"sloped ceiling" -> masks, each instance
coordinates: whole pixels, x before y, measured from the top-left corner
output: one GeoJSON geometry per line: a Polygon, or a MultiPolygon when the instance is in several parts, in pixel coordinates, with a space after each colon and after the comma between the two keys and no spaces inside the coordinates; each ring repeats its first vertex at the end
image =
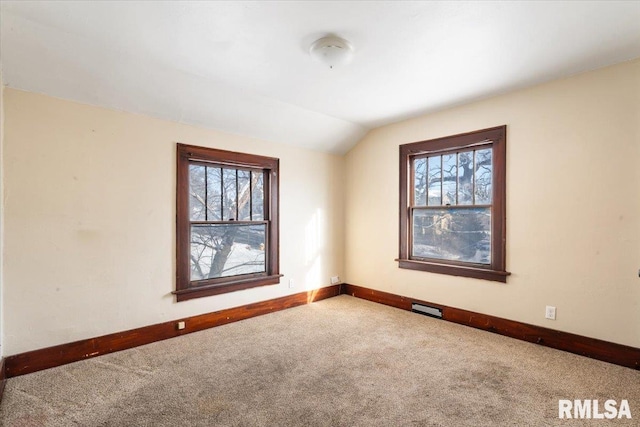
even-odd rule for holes
{"type": "Polygon", "coordinates": [[[52,2],[1,2],[1,62],[4,83],[10,87],[82,102],[329,152],[344,153],[358,141],[369,129],[435,110],[592,69],[640,57],[640,2],[399,2],[322,2],[218,2],[137,2],[52,2]],[[330,33],[350,40],[356,51],[351,64],[331,70],[312,60],[307,51],[314,40],[330,33]]]}

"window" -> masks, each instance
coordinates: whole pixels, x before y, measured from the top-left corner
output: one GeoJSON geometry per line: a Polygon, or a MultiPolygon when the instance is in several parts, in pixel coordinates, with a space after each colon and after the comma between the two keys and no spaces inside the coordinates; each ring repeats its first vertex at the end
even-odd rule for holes
{"type": "Polygon", "coordinates": [[[509,274],[505,269],[506,153],[506,126],[494,128],[421,142],[400,145],[400,234],[399,267],[403,268],[504,282],[509,274]]]}
{"type": "Polygon", "coordinates": [[[177,280],[175,293],[178,301],[240,290],[279,282],[278,243],[278,159],[200,147],[177,144],[177,211],[176,234],[177,280]]]}

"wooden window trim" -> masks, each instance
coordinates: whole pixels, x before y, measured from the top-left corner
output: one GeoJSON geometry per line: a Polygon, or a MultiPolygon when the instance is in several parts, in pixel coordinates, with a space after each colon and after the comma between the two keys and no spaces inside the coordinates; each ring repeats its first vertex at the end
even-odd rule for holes
{"type": "Polygon", "coordinates": [[[495,281],[506,283],[506,277],[512,273],[506,272],[506,125],[457,135],[400,145],[400,199],[399,256],[397,260],[400,268],[495,281]],[[491,251],[491,265],[484,265],[453,261],[422,259],[412,259],[410,255],[411,233],[409,216],[411,212],[410,203],[412,192],[412,185],[409,175],[412,159],[419,156],[472,148],[491,145],[493,152],[492,198],[491,251]]]}
{"type": "Polygon", "coordinates": [[[279,159],[249,154],[195,146],[177,143],[176,225],[176,289],[174,293],[178,302],[191,299],[279,283],[280,278],[279,267],[279,159]],[[268,185],[264,185],[265,201],[264,211],[267,224],[266,272],[212,279],[190,282],[190,242],[191,238],[189,200],[189,164],[211,164],[229,166],[238,169],[260,169],[268,172],[268,185]]]}

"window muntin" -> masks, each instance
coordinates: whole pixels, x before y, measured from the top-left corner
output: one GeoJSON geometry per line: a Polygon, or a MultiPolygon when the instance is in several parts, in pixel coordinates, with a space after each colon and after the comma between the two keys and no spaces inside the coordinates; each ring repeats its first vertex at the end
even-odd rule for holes
{"type": "Polygon", "coordinates": [[[278,159],[252,155],[178,144],[177,227],[177,281],[175,293],[179,301],[196,297],[216,294],[279,282],[278,261],[278,159]]]}
{"type": "Polygon", "coordinates": [[[411,157],[411,168],[414,177],[413,182],[414,203],[410,208],[412,212],[410,217],[412,234],[410,253],[411,258],[457,261],[487,265],[491,265],[491,195],[486,193],[491,186],[492,175],[486,172],[491,170],[492,148],[483,148],[440,154],[411,157]]]}
{"type": "Polygon", "coordinates": [[[405,268],[505,282],[508,274],[505,269],[506,143],[506,126],[494,128],[400,146],[400,244],[399,267],[405,268]]]}

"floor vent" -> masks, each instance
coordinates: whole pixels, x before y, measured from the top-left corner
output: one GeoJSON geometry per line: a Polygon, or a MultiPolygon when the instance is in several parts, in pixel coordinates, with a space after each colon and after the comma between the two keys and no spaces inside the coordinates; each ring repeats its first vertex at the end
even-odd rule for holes
{"type": "Polygon", "coordinates": [[[442,318],[442,309],[438,308],[416,303],[412,303],[412,311],[417,313],[436,318],[442,318]]]}

